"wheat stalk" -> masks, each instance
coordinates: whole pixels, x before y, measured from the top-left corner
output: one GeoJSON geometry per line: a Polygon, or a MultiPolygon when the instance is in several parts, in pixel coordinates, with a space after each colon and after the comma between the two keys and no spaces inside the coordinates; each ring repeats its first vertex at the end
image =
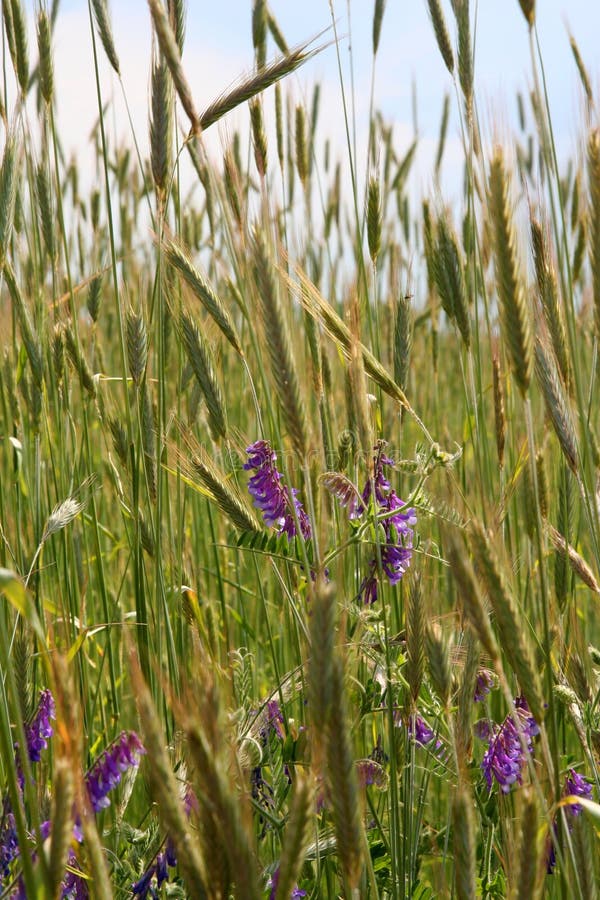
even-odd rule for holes
{"type": "Polygon", "coordinates": [[[135,385],[139,387],[145,374],[148,354],[148,339],[146,325],[142,312],[130,308],[126,315],[126,345],[129,371],[135,385]]]}
{"type": "Polygon", "coordinates": [[[288,900],[293,890],[304,861],[306,851],[310,836],[310,829],[313,819],[314,797],[314,790],[308,778],[296,776],[294,784],[294,792],[288,821],[284,835],[275,900],[288,900]]]}
{"type": "Polygon", "coordinates": [[[37,24],[37,38],[39,58],[39,80],[41,93],[46,103],[50,105],[52,101],[54,82],[52,53],[51,42],[51,25],[46,11],[43,9],[38,13],[37,24]]]}
{"type": "Polygon", "coordinates": [[[73,803],[75,791],[73,774],[69,760],[62,757],[55,761],[53,776],[54,799],[51,818],[52,826],[49,859],[49,867],[50,879],[55,896],[61,896],[60,892],[67,862],[69,848],[73,838],[73,803]]]}
{"type": "Polygon", "coordinates": [[[230,315],[205,279],[194,265],[185,249],[172,240],[165,240],[162,244],[163,251],[168,262],[184,280],[193,293],[197,297],[218,326],[226,338],[240,356],[243,356],[242,346],[235,327],[230,315]]]}
{"type": "Polygon", "coordinates": [[[0,170],[0,267],[8,267],[8,278],[13,273],[7,255],[14,222],[14,216],[17,191],[19,168],[18,149],[15,134],[12,130],[7,133],[0,170]]]}
{"type": "Polygon", "coordinates": [[[225,115],[240,105],[248,101],[284,77],[293,72],[319,52],[321,48],[317,48],[310,52],[306,52],[306,43],[259,70],[258,72],[243,80],[229,91],[224,93],[202,112],[197,122],[202,130],[206,130],[225,115]]]}
{"type": "Polygon", "coordinates": [[[501,665],[500,653],[478,583],[463,540],[458,538],[450,529],[444,529],[444,543],[445,551],[452,572],[460,591],[459,597],[460,607],[484,649],[490,657],[497,670],[501,665]]]}
{"type": "Polygon", "coordinates": [[[515,238],[509,202],[509,190],[503,155],[500,148],[496,148],[491,165],[489,181],[489,205],[495,260],[496,280],[500,304],[501,320],[504,339],[508,346],[514,375],[523,397],[526,393],[530,382],[533,358],[531,329],[521,274],[518,267],[515,243],[515,238]]]}
{"type": "Polygon", "coordinates": [[[578,459],[577,442],[567,399],[565,395],[553,360],[539,336],[535,343],[535,371],[544,399],[546,410],[559,441],[560,447],[571,470],[576,476],[578,469],[578,459]]]}
{"type": "Polygon", "coordinates": [[[114,43],[107,0],[91,0],[94,16],[102,44],[107,57],[116,74],[120,76],[120,66],[114,43]]]}
{"type": "Polygon", "coordinates": [[[352,890],[358,883],[363,865],[363,842],[357,777],[348,720],[342,661],[334,657],[331,670],[331,688],[334,701],[329,704],[325,721],[326,781],[329,791],[338,855],[346,881],[352,890]]]}
{"type": "Polygon", "coordinates": [[[531,234],[538,289],[546,323],[550,334],[553,349],[566,389],[570,392],[573,380],[572,369],[568,351],[564,321],[559,301],[556,276],[549,254],[547,237],[540,223],[536,219],[531,219],[531,234]]]}
{"type": "Polygon", "coordinates": [[[517,677],[532,713],[537,722],[542,722],[545,714],[545,705],[534,655],[526,630],[523,626],[523,616],[517,606],[501,569],[489,536],[480,523],[473,520],[469,534],[472,550],[476,561],[478,576],[487,589],[489,598],[494,611],[500,637],[500,642],[505,655],[517,677]]]}
{"type": "Polygon", "coordinates": [[[591,263],[595,329],[597,337],[600,336],[600,130],[594,130],[590,134],[588,142],[588,176],[590,195],[590,259],[591,263]]]}
{"type": "Polygon", "coordinates": [[[148,0],[149,7],[159,47],[172,76],[174,85],[184,110],[190,121],[192,128],[192,134],[198,134],[201,129],[199,118],[188,82],[182,67],[180,49],[176,36],[170,23],[168,13],[161,0],[148,0]]]}
{"type": "Polygon", "coordinates": [[[567,559],[572,569],[585,585],[595,594],[600,594],[600,586],[589,565],[577,551],[570,545],[562,534],[555,528],[550,523],[546,523],[546,529],[551,542],[556,551],[565,559],[567,559]]]}
{"type": "Polygon", "coordinates": [[[163,57],[159,55],[153,63],[151,77],[151,106],[150,139],[151,168],[155,185],[161,204],[164,202],[171,166],[173,102],[172,79],[167,65],[163,57]]]}
{"type": "Polygon", "coordinates": [[[274,267],[270,259],[264,237],[255,229],[253,242],[254,260],[262,323],[270,362],[271,371],[285,423],[294,447],[300,458],[305,459],[308,447],[308,429],[304,402],[301,391],[289,333],[274,277],[274,267]]]}
{"type": "Polygon", "coordinates": [[[178,330],[188,359],[206,401],[211,432],[215,440],[226,435],[227,431],[226,411],[221,390],[215,374],[212,356],[208,345],[190,314],[182,309],[178,322],[178,330]]]}
{"type": "Polygon", "coordinates": [[[159,814],[164,823],[175,848],[180,868],[190,895],[200,897],[204,896],[207,883],[206,870],[197,839],[189,824],[181,801],[178,787],[165,746],[165,739],[159,724],[160,719],[147,686],[142,676],[137,656],[134,652],[130,651],[130,668],[148,763],[148,778],[151,792],[158,804],[159,814]]]}
{"type": "Polygon", "coordinates": [[[454,56],[445,19],[441,5],[439,0],[427,0],[430,15],[437,43],[446,67],[451,75],[454,73],[454,56]]]}
{"type": "Polygon", "coordinates": [[[476,882],[476,856],[475,829],[473,819],[473,806],[471,798],[466,786],[462,785],[456,791],[452,804],[452,819],[454,839],[453,843],[454,851],[454,877],[457,900],[473,900],[477,897],[476,882]]]}

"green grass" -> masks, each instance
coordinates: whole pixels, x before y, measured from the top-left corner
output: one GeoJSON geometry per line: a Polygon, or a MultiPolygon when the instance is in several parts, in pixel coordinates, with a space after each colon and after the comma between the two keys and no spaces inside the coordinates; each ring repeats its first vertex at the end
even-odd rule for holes
{"type": "MultiPolygon", "coordinates": [[[[285,79],[313,50],[293,50],[273,69],[263,64],[285,48],[265,3],[254,3],[255,74],[198,118],[180,62],[182,3],[168,3],[175,33],[159,29],[151,114],[151,160],[140,159],[136,134],[125,146],[112,144],[99,77],[94,185],[75,162],[66,164],[57,126],[45,19],[40,26],[42,62],[24,45],[21,2],[12,0],[4,8],[5,96],[24,89],[40,102],[6,110],[0,184],[0,723],[2,798],[0,845],[7,855],[14,825],[19,847],[0,874],[3,897],[20,886],[27,897],[60,897],[74,866],[92,897],[131,897],[131,886],[169,847],[177,857],[160,896],[269,897],[271,877],[279,871],[278,899],[299,886],[310,897],[594,897],[598,887],[600,716],[598,354],[600,312],[600,155],[597,132],[584,130],[587,160],[557,161],[537,32],[531,27],[532,104],[515,139],[516,161],[480,134],[470,12],[464,0],[448,23],[464,147],[465,193],[452,209],[436,195],[417,203],[411,181],[414,150],[402,157],[372,98],[371,155],[358,159],[353,145],[352,86],[343,81],[349,184],[344,184],[317,125],[318,92],[307,110],[287,102],[285,79]],[[311,523],[311,537],[299,534],[300,512],[286,499],[292,539],[265,524],[249,498],[246,446],[268,440],[287,491],[294,487],[311,523]],[[84,774],[123,731],[138,732],[146,750],[139,767],[126,765],[107,808],[94,815],[84,774]],[[395,462],[384,474],[417,519],[410,568],[394,585],[386,573],[391,544],[398,546],[394,505],[373,461],[378,440],[395,462]],[[508,792],[487,784],[481,766],[491,732],[505,720],[523,765],[508,792]],[[206,126],[255,96],[248,135],[236,134],[216,164],[187,127],[206,126]],[[43,687],[55,697],[56,717],[38,762],[23,754],[43,687]],[[570,767],[588,779],[592,798],[578,816],[562,801],[570,767]],[[181,193],[181,158],[189,153],[199,182],[192,201],[181,193]],[[513,712],[516,696],[525,696],[539,727],[529,750],[524,718],[513,712]],[[483,669],[494,686],[482,703],[473,703],[476,678],[483,669]],[[366,577],[377,581],[377,600],[363,604],[366,577]],[[361,503],[356,494],[379,485],[378,502],[361,503]],[[545,874],[552,837],[557,858],[553,874],[545,874]],[[532,211],[516,196],[541,198],[532,211]],[[417,716],[432,730],[420,741],[417,716]]],[[[89,6],[95,70],[103,52],[118,71],[105,3],[89,6]]],[[[575,54],[591,115],[595,108],[582,60],[575,54]]],[[[450,61],[439,19],[434,33],[450,61]]]]}

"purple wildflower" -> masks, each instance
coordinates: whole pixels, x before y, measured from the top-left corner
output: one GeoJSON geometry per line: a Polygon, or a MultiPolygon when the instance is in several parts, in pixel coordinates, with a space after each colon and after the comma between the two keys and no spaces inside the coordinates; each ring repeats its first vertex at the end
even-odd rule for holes
{"type": "Polygon", "coordinates": [[[86,784],[92,809],[96,812],[111,805],[107,795],[112,790],[120,783],[122,775],[128,769],[139,765],[141,755],[146,752],[139,738],[136,733],[123,731],[119,736],[99,757],[86,775],[86,784]]]}
{"type": "Polygon", "coordinates": [[[482,702],[487,695],[496,687],[496,678],[493,672],[488,669],[481,669],[477,674],[474,695],[474,702],[482,702]]]}
{"type": "Polygon", "coordinates": [[[282,727],[284,723],[284,718],[279,704],[277,700],[272,700],[267,702],[267,721],[265,726],[261,731],[261,735],[266,741],[268,734],[272,731],[276,734],[278,738],[283,739],[284,735],[282,727]]]}
{"type": "Polygon", "coordinates": [[[427,724],[421,716],[417,715],[415,716],[410,716],[408,722],[408,733],[410,737],[414,737],[415,742],[423,747],[427,747],[431,742],[435,740],[434,752],[438,752],[443,746],[442,742],[437,738],[435,733],[427,724]]]}
{"type": "Polygon", "coordinates": [[[131,885],[131,890],[134,898],[138,898],[138,900],[144,900],[148,896],[155,873],[155,863],[153,862],[144,872],[138,881],[137,881],[131,885]]]}
{"type": "Polygon", "coordinates": [[[277,455],[268,441],[260,440],[245,448],[249,458],[243,468],[248,471],[255,470],[248,483],[248,489],[254,500],[254,504],[262,513],[266,526],[277,526],[279,535],[285,533],[289,540],[296,535],[296,523],[291,503],[294,506],[302,535],[306,541],[311,537],[311,527],[309,518],[297,496],[297,489],[286,490],[282,482],[282,476],[276,468],[277,455]]]}
{"type": "Polygon", "coordinates": [[[381,790],[385,788],[387,784],[387,774],[384,768],[379,763],[372,759],[369,758],[356,761],[356,767],[359,785],[364,788],[373,786],[381,790]]]}
{"type": "Polygon", "coordinates": [[[482,741],[489,741],[495,733],[495,724],[489,719],[483,718],[474,723],[473,729],[475,736],[482,741]]]}
{"type": "Polygon", "coordinates": [[[55,702],[52,693],[47,689],[40,691],[37,709],[29,725],[25,726],[25,733],[29,758],[33,762],[39,762],[41,758],[41,751],[47,748],[48,739],[53,736],[53,729],[50,720],[55,718],[55,702]]]}
{"type": "Polygon", "coordinates": [[[527,754],[533,754],[533,737],[539,733],[539,727],[531,714],[524,698],[518,697],[515,701],[515,712],[505,718],[504,722],[491,733],[489,745],[481,765],[490,791],[494,777],[503,793],[509,793],[512,785],[522,781],[522,773],[526,760],[522,742],[524,742],[527,754]],[[519,720],[519,729],[514,721],[515,717],[519,720]]]}
{"type": "MultiPolygon", "coordinates": [[[[199,803],[193,788],[190,784],[186,784],[183,796],[183,802],[185,814],[188,818],[199,811],[199,803]]],[[[167,850],[169,850],[170,845],[168,841],[167,850]]]]}
{"type": "Polygon", "coordinates": [[[369,566],[369,573],[362,581],[359,590],[359,597],[362,598],[363,605],[370,605],[374,604],[378,597],[378,581],[376,569],[376,562],[374,559],[369,566]]]}
{"type": "MultiPolygon", "coordinates": [[[[588,800],[592,798],[592,786],[585,777],[579,774],[572,768],[570,768],[564,786],[562,797],[580,797],[588,800]]],[[[556,840],[558,832],[556,821],[552,826],[548,840],[546,855],[546,865],[548,874],[553,874],[556,863],[556,840]]],[[[580,815],[582,811],[582,804],[575,803],[566,806],[567,820],[568,829],[572,832],[573,824],[573,819],[580,815]]]]}
{"type": "Polygon", "coordinates": [[[69,868],[62,883],[61,897],[65,900],[87,900],[89,893],[86,879],[82,876],[78,875],[75,870],[79,870],[79,865],[75,853],[70,848],[67,862],[69,868]]]}
{"type": "MultiPolygon", "coordinates": [[[[157,896],[153,883],[154,878],[158,888],[169,879],[168,869],[177,867],[177,857],[175,848],[171,838],[167,837],[164,849],[156,855],[138,880],[130,886],[134,900],[144,900],[149,894],[153,897],[157,896]]],[[[186,784],[182,799],[187,819],[194,813],[198,811],[199,806],[197,798],[190,784],[186,784]]]]}
{"type": "MultiPolygon", "coordinates": [[[[77,858],[72,848],[69,848],[67,862],[68,869],[62,882],[60,895],[63,900],[86,900],[89,896],[88,888],[83,873],[79,874],[80,870],[77,858]]],[[[18,880],[16,889],[11,895],[12,900],[27,900],[27,896],[24,881],[22,877],[18,880]]],[[[41,840],[45,841],[50,837],[52,830],[52,824],[50,820],[45,820],[40,824],[39,833],[41,840]]],[[[73,827],[73,838],[80,843],[84,840],[79,824],[73,827]]],[[[12,859],[8,860],[8,867],[13,859],[20,855],[15,831],[14,836],[14,846],[12,846],[12,859]]],[[[4,857],[2,853],[2,860],[0,876],[0,886],[3,878],[7,877],[9,873],[9,868],[4,866],[4,857]]],[[[12,823],[11,827],[14,833],[14,817],[10,812],[4,820],[12,823]]],[[[36,861],[38,853],[32,852],[32,862],[36,861]]]]}
{"type": "Polygon", "coordinates": [[[518,712],[525,734],[531,738],[539,734],[539,727],[535,719],[532,715],[526,700],[522,695],[515,698],[514,703],[515,707],[518,712]]]}
{"type": "MultiPolygon", "coordinates": [[[[278,865],[273,874],[268,885],[270,888],[269,900],[275,900],[279,881],[280,870],[278,865]]],[[[307,895],[305,891],[301,890],[296,886],[292,891],[290,895],[290,900],[299,900],[307,895]]]]}
{"type": "Polygon", "coordinates": [[[556,822],[553,823],[546,840],[546,873],[551,876],[554,872],[554,869],[556,865],[556,846],[555,842],[558,832],[556,822]]]}
{"type": "Polygon", "coordinates": [[[140,879],[131,886],[133,897],[139,900],[144,900],[149,895],[156,896],[155,890],[152,885],[154,879],[156,882],[156,887],[159,888],[169,879],[169,873],[168,868],[176,866],[176,858],[172,846],[169,849],[169,841],[164,851],[159,852],[155,858],[142,875],[140,879]]]}
{"type": "MultiPolygon", "coordinates": [[[[367,482],[361,495],[363,506],[357,511],[361,514],[365,511],[373,497],[376,513],[379,517],[386,513],[381,519],[385,540],[381,545],[381,566],[391,585],[396,585],[401,579],[410,565],[413,547],[413,528],[417,520],[414,508],[407,508],[392,488],[383,471],[384,466],[394,466],[393,462],[383,451],[386,442],[379,441],[375,448],[373,479],[367,482]]],[[[377,597],[377,560],[371,560],[369,574],[362,582],[359,593],[365,603],[372,603],[377,597]]]]}
{"type": "MultiPolygon", "coordinates": [[[[592,786],[585,777],[579,774],[571,767],[564,786],[563,796],[568,797],[575,796],[590,800],[592,797],[592,786]]],[[[568,812],[575,817],[579,815],[582,811],[582,804],[572,804],[567,807],[568,812]]]]}
{"type": "Polygon", "coordinates": [[[11,864],[15,858],[19,855],[19,847],[14,816],[12,812],[8,811],[3,815],[2,822],[0,829],[0,884],[9,877],[11,864]]]}

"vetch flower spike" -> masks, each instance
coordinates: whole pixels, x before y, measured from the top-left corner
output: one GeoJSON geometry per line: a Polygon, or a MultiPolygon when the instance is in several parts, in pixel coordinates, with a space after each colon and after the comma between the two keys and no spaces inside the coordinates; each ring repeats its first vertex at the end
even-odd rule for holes
{"type": "Polygon", "coordinates": [[[139,738],[135,732],[123,731],[119,736],[99,757],[86,775],[86,784],[90,801],[92,808],[96,813],[110,805],[110,801],[107,795],[120,783],[123,773],[130,768],[138,766],[142,755],[146,752],[139,738]]]}
{"type": "Polygon", "coordinates": [[[297,489],[287,490],[282,482],[282,476],[276,468],[277,455],[267,440],[260,440],[245,448],[249,459],[244,465],[244,470],[255,472],[249,479],[248,489],[254,500],[254,504],[262,513],[266,525],[277,527],[279,534],[286,534],[289,540],[297,534],[295,514],[295,510],[301,533],[306,541],[311,538],[311,527],[309,518],[297,496],[297,489]]]}
{"type": "Polygon", "coordinates": [[[539,733],[539,727],[531,714],[524,698],[518,696],[515,700],[515,712],[505,718],[504,722],[492,732],[488,748],[484,756],[481,766],[490,791],[494,778],[503,793],[509,793],[513,784],[522,782],[522,773],[526,760],[522,740],[529,755],[533,753],[533,737],[539,733]],[[519,729],[515,722],[515,716],[519,721],[519,729]]]}
{"type": "Polygon", "coordinates": [[[47,688],[40,692],[37,709],[31,721],[25,728],[28,755],[31,762],[39,762],[41,758],[41,751],[47,748],[48,740],[53,734],[53,728],[49,720],[55,719],[55,702],[52,693],[47,688]]]}
{"type": "MultiPolygon", "coordinates": [[[[376,513],[381,519],[385,540],[381,545],[381,566],[391,586],[399,582],[409,567],[413,550],[413,528],[417,521],[415,508],[408,508],[392,488],[383,471],[384,466],[394,466],[394,461],[384,453],[385,441],[379,441],[375,448],[373,479],[367,482],[361,495],[363,506],[359,513],[365,512],[372,498],[375,506],[376,513]]],[[[359,593],[364,603],[373,603],[377,598],[377,562],[374,558],[370,563],[369,574],[362,582],[359,593]]]]}
{"type": "MultiPolygon", "coordinates": [[[[579,774],[571,767],[564,786],[563,796],[568,797],[575,796],[590,800],[592,799],[592,785],[587,781],[585,777],[579,774]]],[[[582,812],[582,808],[581,804],[572,804],[567,807],[568,812],[573,816],[577,816],[582,812]]]]}

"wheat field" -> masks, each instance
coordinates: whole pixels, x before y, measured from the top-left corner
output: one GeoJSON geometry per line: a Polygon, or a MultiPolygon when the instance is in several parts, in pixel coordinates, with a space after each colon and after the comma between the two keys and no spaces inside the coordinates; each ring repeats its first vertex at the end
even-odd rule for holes
{"type": "MultiPolygon", "coordinates": [[[[581,105],[580,155],[565,159],[556,150],[535,1],[518,0],[531,50],[529,82],[518,96],[519,129],[483,128],[478,99],[474,3],[427,0],[431,40],[455,89],[444,102],[430,191],[415,188],[416,143],[400,148],[373,95],[366,151],[356,154],[348,81],[338,123],[349,135],[343,159],[333,157],[316,87],[308,103],[298,101],[289,81],[315,55],[342,52],[337,25],[301,46],[290,46],[266,0],[247,3],[255,68],[204,107],[182,59],[189,10],[183,0],[147,0],[153,36],[148,107],[149,154],[137,134],[115,142],[98,64],[106,59],[119,83],[121,69],[107,0],[88,0],[97,94],[93,174],[64,147],[58,124],[53,36],[60,4],[3,0],[0,206],[0,896],[34,898],[452,898],[595,898],[600,884],[600,409],[600,132],[594,76],[570,37],[581,105]],[[445,200],[443,173],[450,104],[460,125],[462,181],[457,200],[445,200]],[[243,111],[246,132],[233,128],[219,155],[206,148],[212,127],[243,111]],[[192,173],[193,194],[182,183],[183,166],[192,173]]],[[[386,0],[372,5],[372,69],[386,28],[386,0]]]]}

